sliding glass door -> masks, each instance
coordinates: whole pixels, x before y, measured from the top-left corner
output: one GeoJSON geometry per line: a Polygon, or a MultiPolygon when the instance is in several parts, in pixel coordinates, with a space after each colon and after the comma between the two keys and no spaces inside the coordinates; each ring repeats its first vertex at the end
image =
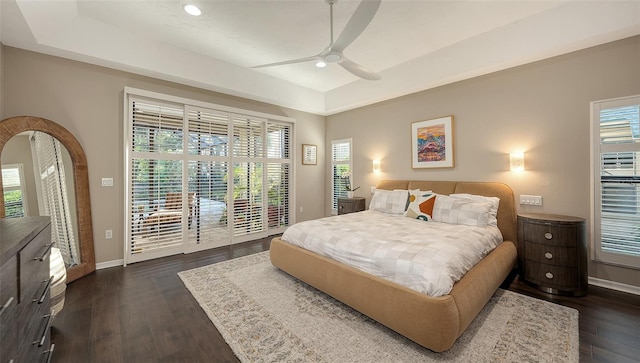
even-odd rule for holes
{"type": "Polygon", "coordinates": [[[291,140],[293,124],[263,117],[197,106],[174,104],[141,97],[129,96],[129,111],[127,159],[128,164],[127,183],[129,189],[127,203],[127,263],[179,253],[190,252],[242,242],[282,232],[291,222],[289,203],[292,191],[292,179],[291,140]]]}

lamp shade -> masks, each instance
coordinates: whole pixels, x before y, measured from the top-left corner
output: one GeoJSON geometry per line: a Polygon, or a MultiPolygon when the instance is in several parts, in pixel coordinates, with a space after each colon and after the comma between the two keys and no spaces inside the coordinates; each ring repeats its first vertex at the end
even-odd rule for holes
{"type": "Polygon", "coordinates": [[[375,173],[379,173],[381,170],[381,163],[379,159],[375,159],[374,161],[373,159],[373,172],[375,173]]]}
{"type": "Polygon", "coordinates": [[[513,171],[523,171],[525,170],[524,157],[524,152],[513,152],[515,153],[510,153],[510,170],[513,171]]]}

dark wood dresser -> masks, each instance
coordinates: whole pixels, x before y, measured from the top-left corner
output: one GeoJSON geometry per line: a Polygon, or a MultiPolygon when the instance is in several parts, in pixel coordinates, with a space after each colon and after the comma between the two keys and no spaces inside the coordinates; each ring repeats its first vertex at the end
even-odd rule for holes
{"type": "Polygon", "coordinates": [[[338,213],[339,215],[357,212],[365,210],[365,198],[361,197],[355,197],[351,198],[338,198],[338,213]]]}
{"type": "Polygon", "coordinates": [[[522,280],[542,291],[554,294],[574,296],[582,296],[586,294],[588,285],[586,228],[584,219],[576,217],[548,214],[519,214],[518,219],[518,263],[522,280]]]}
{"type": "Polygon", "coordinates": [[[50,217],[25,217],[23,218],[0,219],[0,357],[0,363],[11,362],[18,363],[49,362],[53,351],[53,346],[50,341],[50,329],[52,318],[50,306],[50,290],[51,284],[49,256],[52,247],[50,217]]]}

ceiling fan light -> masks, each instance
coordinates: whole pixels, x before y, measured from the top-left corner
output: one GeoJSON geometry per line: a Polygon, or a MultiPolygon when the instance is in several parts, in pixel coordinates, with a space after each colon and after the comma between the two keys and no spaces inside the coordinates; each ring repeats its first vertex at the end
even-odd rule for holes
{"type": "Polygon", "coordinates": [[[315,63],[316,67],[321,68],[322,68],[326,67],[327,63],[323,61],[319,61],[315,63]]]}
{"type": "Polygon", "coordinates": [[[337,53],[330,53],[324,56],[324,60],[329,63],[335,63],[340,61],[343,59],[342,55],[341,55],[337,53]]]}
{"type": "Polygon", "coordinates": [[[183,7],[184,11],[193,16],[198,16],[202,14],[201,10],[195,5],[191,4],[185,4],[183,7]]]}

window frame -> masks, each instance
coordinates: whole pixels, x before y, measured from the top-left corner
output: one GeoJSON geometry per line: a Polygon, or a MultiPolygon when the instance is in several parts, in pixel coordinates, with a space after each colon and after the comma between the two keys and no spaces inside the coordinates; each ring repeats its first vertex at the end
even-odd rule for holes
{"type": "MultiPolygon", "coordinates": [[[[17,169],[19,176],[19,186],[3,186],[3,193],[6,193],[10,191],[14,191],[19,190],[21,193],[21,200],[20,200],[22,207],[22,216],[28,216],[29,210],[28,211],[27,195],[24,172],[24,167],[22,163],[12,164],[2,165],[0,169],[17,169]]],[[[7,215],[6,218],[21,217],[19,216],[11,216],[7,215]]],[[[6,197],[5,200],[5,211],[6,209],[6,197]]],[[[4,177],[3,180],[4,183],[4,177]]]]}
{"type": "MultiPolygon", "coordinates": [[[[600,132],[600,116],[602,110],[635,105],[640,105],[640,95],[631,96],[591,102],[590,127],[591,138],[590,145],[591,149],[590,158],[590,183],[591,201],[590,205],[591,209],[590,213],[591,217],[590,231],[592,236],[590,245],[591,249],[591,259],[603,263],[622,266],[636,269],[640,269],[640,256],[635,256],[630,254],[614,253],[603,250],[602,245],[602,189],[601,160],[601,153],[636,153],[640,152],[640,142],[602,144],[600,132]]],[[[638,163],[637,159],[634,163],[638,163]]]]}
{"type": "Polygon", "coordinates": [[[340,165],[348,165],[351,176],[350,182],[353,187],[353,143],[352,138],[345,138],[347,139],[332,140],[330,145],[331,161],[330,170],[331,176],[330,185],[331,191],[330,195],[331,215],[337,215],[337,210],[338,198],[342,197],[346,197],[346,191],[342,193],[335,194],[335,181],[337,176],[334,174],[335,170],[335,166],[340,165]],[[334,145],[338,144],[349,144],[349,158],[346,160],[340,160],[338,161],[334,160],[334,145]]]}

